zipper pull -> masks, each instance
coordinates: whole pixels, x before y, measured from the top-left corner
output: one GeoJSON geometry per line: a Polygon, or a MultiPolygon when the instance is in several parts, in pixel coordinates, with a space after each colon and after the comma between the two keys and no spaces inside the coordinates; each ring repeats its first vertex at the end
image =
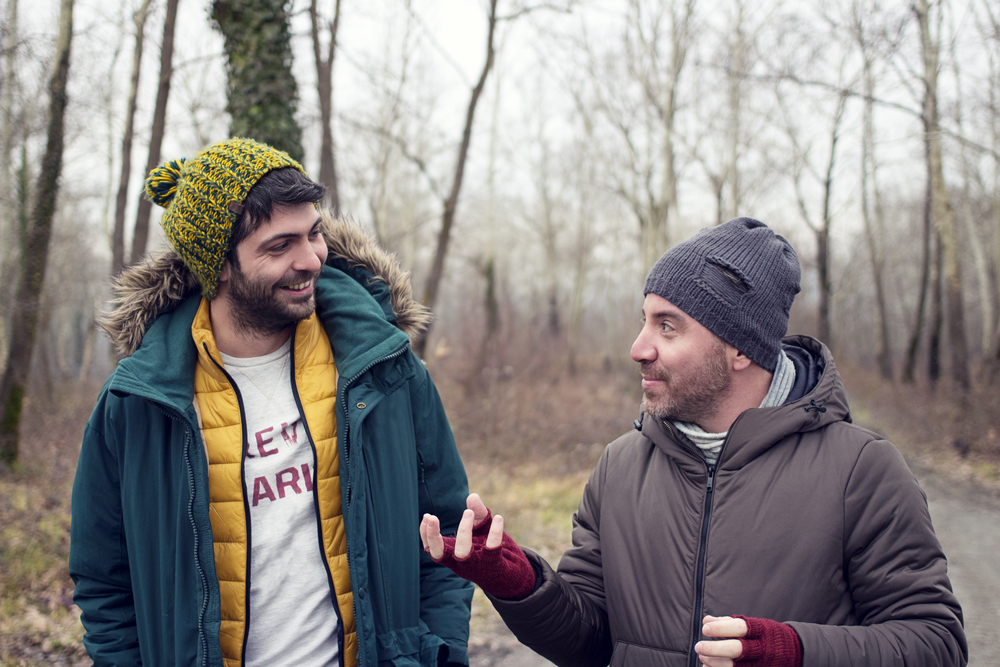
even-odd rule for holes
{"type": "Polygon", "coordinates": [[[707,491],[711,493],[714,488],[714,477],[716,470],[716,466],[711,464],[708,468],[707,491]]]}

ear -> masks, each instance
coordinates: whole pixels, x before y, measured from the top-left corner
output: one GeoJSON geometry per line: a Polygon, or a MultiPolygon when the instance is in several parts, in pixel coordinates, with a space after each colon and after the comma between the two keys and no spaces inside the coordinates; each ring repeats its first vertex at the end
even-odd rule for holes
{"type": "Polygon", "coordinates": [[[219,282],[222,283],[226,282],[229,280],[231,268],[228,260],[225,260],[219,275],[219,282]]]}
{"type": "Polygon", "coordinates": [[[750,358],[737,349],[733,348],[734,352],[731,358],[731,363],[733,370],[738,371],[746,370],[753,362],[750,358]]]}

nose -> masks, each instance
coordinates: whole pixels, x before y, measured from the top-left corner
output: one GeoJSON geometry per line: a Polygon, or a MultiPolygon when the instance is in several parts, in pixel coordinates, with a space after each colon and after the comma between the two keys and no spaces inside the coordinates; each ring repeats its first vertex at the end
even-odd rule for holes
{"type": "Polygon", "coordinates": [[[634,341],[630,351],[630,355],[633,360],[638,363],[655,361],[656,356],[655,346],[652,345],[648,339],[646,327],[645,326],[634,341]]]}
{"type": "MultiPolygon", "coordinates": [[[[298,271],[306,271],[314,273],[319,271],[323,265],[324,257],[320,257],[316,248],[311,243],[305,243],[301,248],[297,254],[292,268],[298,271]]],[[[326,245],[323,245],[324,250],[326,245]]]]}

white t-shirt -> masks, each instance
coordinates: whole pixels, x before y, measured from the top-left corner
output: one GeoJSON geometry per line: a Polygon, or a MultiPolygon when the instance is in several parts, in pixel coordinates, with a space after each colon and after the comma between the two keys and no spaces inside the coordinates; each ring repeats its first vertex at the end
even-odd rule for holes
{"type": "Polygon", "coordinates": [[[324,560],[314,500],[315,455],[292,391],[290,341],[270,355],[252,358],[236,358],[222,354],[223,361],[242,398],[247,437],[244,468],[245,495],[249,509],[250,597],[245,663],[249,667],[262,665],[333,666],[339,664],[339,622],[324,560]]]}

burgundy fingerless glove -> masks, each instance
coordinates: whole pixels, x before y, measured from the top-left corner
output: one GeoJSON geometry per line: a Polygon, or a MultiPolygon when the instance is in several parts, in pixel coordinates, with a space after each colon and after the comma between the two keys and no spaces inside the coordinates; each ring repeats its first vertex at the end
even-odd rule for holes
{"type": "Polygon", "coordinates": [[[472,548],[467,558],[459,560],[454,555],[455,538],[444,537],[444,554],[436,562],[443,564],[460,576],[478,585],[488,594],[497,598],[516,600],[524,599],[534,590],[536,574],[524,553],[510,536],[504,532],[501,544],[496,548],[491,549],[486,547],[486,542],[492,521],[492,514],[488,512],[487,517],[472,529],[472,548]]]}
{"type": "Polygon", "coordinates": [[[734,661],[734,667],[802,667],[803,653],[801,642],[795,630],[789,625],[771,620],[746,617],[739,615],[733,617],[743,619],[749,628],[746,636],[740,639],[742,646],[742,653],[739,659],[734,661]]]}

